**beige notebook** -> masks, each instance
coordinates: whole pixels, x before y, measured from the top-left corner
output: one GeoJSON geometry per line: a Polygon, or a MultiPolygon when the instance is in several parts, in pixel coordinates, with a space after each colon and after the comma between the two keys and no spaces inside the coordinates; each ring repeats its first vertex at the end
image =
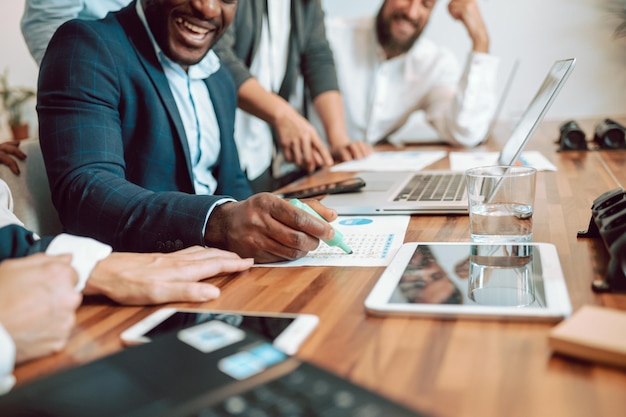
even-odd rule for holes
{"type": "Polygon", "coordinates": [[[597,362],[626,367],[626,311],[588,305],[580,308],[576,313],[553,328],[549,335],[549,345],[555,352],[597,362]]]}

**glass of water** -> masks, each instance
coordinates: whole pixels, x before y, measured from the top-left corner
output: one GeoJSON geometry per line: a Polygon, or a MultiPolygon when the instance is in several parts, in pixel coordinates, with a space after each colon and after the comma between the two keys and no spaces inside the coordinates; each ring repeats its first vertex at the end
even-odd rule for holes
{"type": "Polygon", "coordinates": [[[472,242],[485,243],[530,242],[532,239],[534,202],[535,196],[536,170],[532,167],[514,166],[486,166],[467,169],[466,176],[469,208],[470,236],[472,242]]]}
{"type": "Polygon", "coordinates": [[[505,244],[501,245],[477,244],[471,247],[469,274],[468,297],[477,304],[493,306],[527,307],[532,305],[535,301],[534,273],[533,262],[533,247],[529,245],[505,244]]]}

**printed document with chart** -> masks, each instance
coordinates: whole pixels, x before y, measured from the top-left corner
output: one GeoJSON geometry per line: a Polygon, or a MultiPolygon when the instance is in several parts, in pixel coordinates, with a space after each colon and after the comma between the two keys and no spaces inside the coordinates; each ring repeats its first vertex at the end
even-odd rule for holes
{"type": "Polygon", "coordinates": [[[316,250],[312,251],[306,256],[297,260],[265,264],[254,264],[258,267],[325,266],[387,266],[397,251],[402,246],[409,221],[411,216],[405,215],[397,216],[340,216],[331,224],[343,234],[345,243],[352,249],[353,254],[347,254],[338,247],[331,247],[321,241],[316,250]]]}

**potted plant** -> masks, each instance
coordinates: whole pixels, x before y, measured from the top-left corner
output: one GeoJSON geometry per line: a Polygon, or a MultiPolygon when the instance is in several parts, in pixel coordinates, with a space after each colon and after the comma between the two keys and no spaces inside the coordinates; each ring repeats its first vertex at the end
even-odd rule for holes
{"type": "Polygon", "coordinates": [[[30,99],[35,96],[35,92],[31,89],[19,87],[15,88],[10,87],[8,81],[8,69],[6,69],[0,76],[0,96],[4,108],[8,115],[8,123],[13,135],[13,139],[20,140],[29,137],[29,124],[24,118],[25,103],[30,99]]]}

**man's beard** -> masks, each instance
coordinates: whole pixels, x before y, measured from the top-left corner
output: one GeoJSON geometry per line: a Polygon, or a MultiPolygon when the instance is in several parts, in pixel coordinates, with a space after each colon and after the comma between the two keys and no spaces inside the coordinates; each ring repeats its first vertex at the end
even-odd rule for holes
{"type": "Polygon", "coordinates": [[[378,40],[380,44],[389,55],[396,56],[408,52],[422,33],[421,22],[412,21],[399,13],[392,14],[387,21],[383,16],[381,7],[376,18],[376,27],[378,40]],[[391,21],[394,19],[404,19],[412,23],[416,30],[414,34],[405,41],[401,41],[393,37],[391,30],[391,21]]]}

